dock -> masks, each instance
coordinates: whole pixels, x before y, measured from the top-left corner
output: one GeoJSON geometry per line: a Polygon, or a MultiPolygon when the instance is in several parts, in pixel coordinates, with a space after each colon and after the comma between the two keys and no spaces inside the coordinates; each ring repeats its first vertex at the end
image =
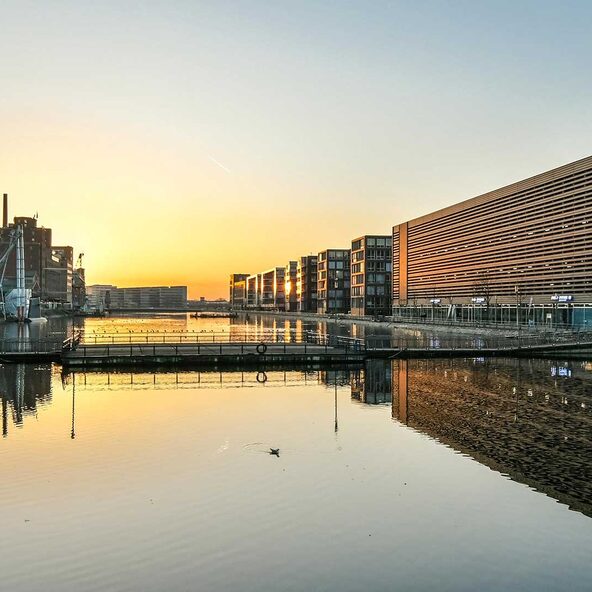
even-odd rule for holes
{"type": "Polygon", "coordinates": [[[372,338],[364,339],[307,332],[242,335],[234,334],[216,335],[193,333],[174,333],[165,334],[149,333],[83,336],[79,334],[63,341],[47,340],[21,342],[17,341],[0,341],[0,363],[57,363],[69,368],[138,367],[144,366],[239,367],[266,367],[310,365],[338,366],[363,364],[366,359],[476,358],[495,357],[592,357],[592,341],[591,337],[553,342],[529,341],[518,343],[493,343],[487,346],[477,340],[474,345],[451,342],[444,347],[437,343],[419,343],[395,338],[372,338]]]}

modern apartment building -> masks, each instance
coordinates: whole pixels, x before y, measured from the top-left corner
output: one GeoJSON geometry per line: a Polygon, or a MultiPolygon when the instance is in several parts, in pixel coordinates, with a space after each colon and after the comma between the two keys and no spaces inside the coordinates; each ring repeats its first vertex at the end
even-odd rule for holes
{"type": "Polygon", "coordinates": [[[250,274],[230,274],[230,280],[229,301],[231,307],[241,309],[246,307],[247,303],[247,279],[250,274]]]}
{"type": "Polygon", "coordinates": [[[366,235],[353,240],[351,252],[351,314],[358,316],[385,316],[391,314],[392,270],[392,235],[366,235]]]}
{"type": "Polygon", "coordinates": [[[296,312],[298,309],[297,278],[298,261],[289,261],[285,268],[284,275],[284,310],[288,312],[296,312]]]}
{"type": "Polygon", "coordinates": [[[393,227],[393,314],[402,317],[414,316],[455,320],[485,320],[489,322],[537,325],[592,325],[592,156],[571,163],[393,227]]]}
{"type": "Polygon", "coordinates": [[[260,296],[259,306],[264,309],[277,310],[283,311],[285,306],[285,267],[275,267],[260,274],[261,279],[260,296]]]}
{"type": "Polygon", "coordinates": [[[296,286],[297,296],[297,310],[300,312],[317,312],[317,255],[301,256],[298,261],[296,286]]]}
{"type": "Polygon", "coordinates": [[[258,308],[261,302],[262,280],[262,274],[252,274],[247,279],[247,308],[258,308]]]}
{"type": "Polygon", "coordinates": [[[350,312],[350,249],[329,249],[319,253],[317,263],[317,312],[324,314],[345,314],[350,312]]]}

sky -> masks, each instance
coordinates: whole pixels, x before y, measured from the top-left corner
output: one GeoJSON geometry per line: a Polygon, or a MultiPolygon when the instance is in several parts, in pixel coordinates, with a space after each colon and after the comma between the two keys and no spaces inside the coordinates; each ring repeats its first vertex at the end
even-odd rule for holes
{"type": "Polygon", "coordinates": [[[584,1],[305,1],[61,1],[0,0],[0,191],[10,194],[10,216],[39,214],[39,223],[53,229],[54,244],[68,244],[84,254],[88,282],[120,285],[189,285],[191,297],[226,297],[229,273],[254,273],[330,247],[348,247],[352,239],[363,234],[390,233],[393,225],[592,154],[592,2],[584,1]]]}

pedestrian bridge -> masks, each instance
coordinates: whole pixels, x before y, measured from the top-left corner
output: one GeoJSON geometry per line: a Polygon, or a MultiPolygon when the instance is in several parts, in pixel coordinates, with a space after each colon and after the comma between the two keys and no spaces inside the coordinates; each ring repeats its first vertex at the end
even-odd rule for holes
{"type": "Polygon", "coordinates": [[[126,366],[257,366],[320,364],[329,365],[360,364],[366,359],[381,358],[506,357],[592,357],[592,336],[587,334],[554,336],[534,335],[519,338],[501,335],[489,340],[450,337],[443,341],[416,337],[370,336],[366,339],[304,331],[204,333],[192,332],[134,332],[86,335],[79,333],[63,341],[49,340],[0,340],[0,363],[38,362],[43,361],[60,363],[66,367],[79,368],[126,366]]]}

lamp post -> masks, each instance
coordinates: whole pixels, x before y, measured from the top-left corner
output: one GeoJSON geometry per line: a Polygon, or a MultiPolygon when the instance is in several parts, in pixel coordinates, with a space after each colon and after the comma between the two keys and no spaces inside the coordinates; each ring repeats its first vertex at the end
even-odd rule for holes
{"type": "Polygon", "coordinates": [[[517,285],[515,286],[516,302],[516,322],[518,334],[519,346],[520,344],[521,329],[520,320],[520,293],[519,286],[517,285]]]}

